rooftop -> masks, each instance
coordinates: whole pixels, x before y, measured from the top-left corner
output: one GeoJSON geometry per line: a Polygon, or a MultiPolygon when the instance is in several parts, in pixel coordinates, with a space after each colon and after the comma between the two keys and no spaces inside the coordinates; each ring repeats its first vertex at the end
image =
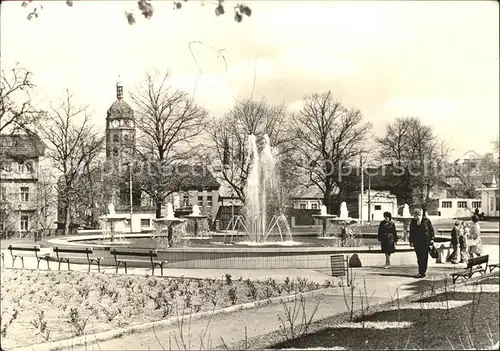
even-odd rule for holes
{"type": "Polygon", "coordinates": [[[14,134],[16,135],[0,135],[0,158],[9,158],[22,160],[32,158],[36,158],[43,156],[46,147],[38,135],[34,134],[26,135],[14,134]]]}

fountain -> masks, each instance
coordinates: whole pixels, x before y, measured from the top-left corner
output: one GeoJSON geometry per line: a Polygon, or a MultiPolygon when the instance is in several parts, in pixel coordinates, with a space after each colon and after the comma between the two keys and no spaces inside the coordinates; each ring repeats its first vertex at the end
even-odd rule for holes
{"type": "Polygon", "coordinates": [[[108,206],[108,214],[99,217],[99,220],[102,222],[105,229],[103,232],[103,244],[110,243],[118,245],[121,244],[130,244],[130,242],[125,240],[119,233],[122,233],[122,231],[116,231],[116,224],[120,223],[125,221],[127,217],[123,215],[116,215],[114,204],[110,203],[108,206]],[[107,227],[109,223],[109,228],[107,227]],[[109,241],[107,240],[109,236],[109,241]]]}
{"type": "Polygon", "coordinates": [[[326,237],[327,220],[337,217],[336,215],[332,215],[327,213],[327,208],[325,205],[321,205],[320,210],[321,211],[319,215],[311,215],[315,218],[322,220],[322,230],[321,235],[322,237],[326,237]]]}
{"type": "Polygon", "coordinates": [[[167,213],[166,217],[152,219],[155,223],[156,231],[158,237],[164,229],[167,228],[167,234],[168,246],[171,247],[173,246],[173,227],[178,224],[186,221],[187,220],[175,217],[172,203],[168,202],[167,205],[167,213]]]}
{"type": "Polygon", "coordinates": [[[408,204],[404,204],[403,209],[402,216],[394,216],[393,219],[400,221],[403,225],[403,236],[402,240],[405,241],[409,240],[408,239],[409,233],[409,224],[411,220],[413,217],[410,212],[408,204]]]}
{"type": "Polygon", "coordinates": [[[191,214],[185,216],[186,218],[195,220],[194,221],[194,237],[196,237],[198,233],[198,220],[203,219],[205,219],[209,216],[205,215],[202,215],[201,213],[198,205],[193,205],[192,212],[191,214]]]}
{"type": "Polygon", "coordinates": [[[341,203],[339,216],[331,219],[330,220],[339,224],[341,224],[341,235],[340,233],[341,240],[341,246],[344,247],[346,243],[347,238],[351,233],[352,235],[352,230],[348,227],[350,224],[357,223],[357,220],[350,217],[349,216],[349,212],[347,208],[347,205],[345,201],[341,202],[341,203]]]}
{"type": "MultiPolygon", "coordinates": [[[[239,242],[241,244],[251,245],[260,244],[265,244],[270,234],[277,231],[283,245],[291,245],[293,241],[287,219],[284,214],[275,211],[268,220],[272,206],[271,201],[278,198],[276,190],[278,190],[275,169],[276,162],[270,142],[269,136],[265,133],[264,138],[264,147],[260,155],[255,135],[249,135],[248,139],[251,161],[250,171],[248,176],[245,190],[246,200],[245,204],[246,210],[246,217],[239,215],[233,217],[230,222],[233,228],[237,223],[244,229],[250,241],[239,242]]],[[[293,242],[294,245],[300,244],[293,242]]]]}

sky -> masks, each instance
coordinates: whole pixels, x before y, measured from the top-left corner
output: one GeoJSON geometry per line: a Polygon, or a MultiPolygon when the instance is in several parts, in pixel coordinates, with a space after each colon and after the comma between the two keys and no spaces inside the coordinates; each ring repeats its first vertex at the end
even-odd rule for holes
{"type": "Polygon", "coordinates": [[[1,65],[8,68],[17,64],[30,70],[40,91],[37,98],[41,105],[59,101],[67,88],[75,94],[75,103],[89,106],[93,123],[104,131],[106,111],[116,98],[115,87],[118,75],[124,83],[125,97],[136,89],[146,71],[170,72],[172,85],[186,90],[216,118],[228,111],[238,99],[264,97],[271,103],[285,103],[291,111],[299,111],[304,94],[331,92],[346,106],[359,109],[374,126],[373,135],[382,136],[387,123],[399,116],[418,116],[453,148],[452,157],[458,157],[472,148],[480,153],[492,151],[492,143],[499,135],[499,6],[497,1],[380,1],[248,1],[253,13],[239,24],[233,20],[232,9],[234,2],[226,1],[226,14],[217,18],[214,13],[215,2],[189,0],[180,10],[173,10],[171,1],[152,0],[156,12],[149,21],[137,12],[136,1],[75,1],[73,7],[66,6],[64,1],[35,1],[27,8],[23,8],[20,1],[3,1],[1,8],[1,65]],[[29,21],[25,18],[35,4],[44,5],[39,18],[29,21]],[[138,23],[129,26],[123,12],[134,10],[138,23]]]}

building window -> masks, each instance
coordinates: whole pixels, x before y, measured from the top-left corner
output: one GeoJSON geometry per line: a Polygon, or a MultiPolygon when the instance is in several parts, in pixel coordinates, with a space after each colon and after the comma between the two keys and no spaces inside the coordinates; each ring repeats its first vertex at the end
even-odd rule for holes
{"type": "Polygon", "coordinates": [[[28,162],[25,164],[26,170],[29,173],[35,173],[34,171],[34,167],[33,162],[28,162]]]}
{"type": "Polygon", "coordinates": [[[20,220],[20,230],[23,231],[28,231],[29,219],[28,215],[26,215],[22,214],[20,220]]]}
{"type": "Polygon", "coordinates": [[[25,171],[25,167],[24,163],[18,163],[18,173],[24,173],[25,171]]]}
{"type": "Polygon", "coordinates": [[[374,210],[381,210],[381,205],[375,205],[374,208],[374,210]]]}
{"type": "Polygon", "coordinates": [[[113,142],[118,143],[119,141],[119,137],[116,133],[114,136],[113,134],[113,142]]]}
{"type": "Polygon", "coordinates": [[[141,227],[150,227],[150,219],[148,218],[141,218],[141,227]]]}
{"type": "Polygon", "coordinates": [[[467,208],[467,202],[465,201],[458,201],[457,206],[459,208],[467,208]]]}
{"type": "Polygon", "coordinates": [[[0,201],[7,201],[6,188],[7,187],[3,186],[1,187],[0,196],[0,201]]]}
{"type": "Polygon", "coordinates": [[[496,202],[495,200],[496,204],[496,208],[494,210],[498,211],[500,208],[500,197],[497,197],[495,198],[496,202]]]}
{"type": "Polygon", "coordinates": [[[441,208],[452,208],[452,202],[450,201],[443,201],[441,204],[441,208]]]}
{"type": "Polygon", "coordinates": [[[203,205],[203,196],[198,196],[197,205],[200,207],[204,206],[203,205]]]}
{"type": "Polygon", "coordinates": [[[317,203],[313,203],[311,206],[311,207],[313,210],[317,210],[318,208],[318,204],[317,203]]]}
{"type": "Polygon", "coordinates": [[[183,195],[182,202],[182,207],[186,207],[189,206],[189,195],[188,193],[184,193],[183,195]]]}
{"type": "Polygon", "coordinates": [[[304,203],[300,203],[299,205],[299,209],[303,210],[306,209],[306,204],[304,203]]]}
{"type": "Polygon", "coordinates": [[[11,162],[0,162],[0,170],[2,171],[11,172],[12,168],[11,166],[11,162]]]}
{"type": "Polygon", "coordinates": [[[20,201],[24,202],[28,202],[29,200],[29,187],[20,187],[21,195],[20,201]]]}
{"type": "Polygon", "coordinates": [[[475,210],[475,208],[479,208],[477,209],[481,208],[481,201],[474,201],[472,202],[472,206],[475,210]]]}
{"type": "Polygon", "coordinates": [[[212,198],[212,196],[207,196],[207,201],[206,206],[208,207],[212,207],[213,203],[212,198]]]}

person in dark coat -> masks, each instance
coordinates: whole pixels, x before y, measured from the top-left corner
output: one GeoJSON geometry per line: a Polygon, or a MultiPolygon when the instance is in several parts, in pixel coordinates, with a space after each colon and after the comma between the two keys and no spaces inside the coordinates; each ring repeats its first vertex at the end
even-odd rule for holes
{"type": "Polygon", "coordinates": [[[421,209],[416,209],[414,212],[414,217],[410,223],[410,228],[409,241],[411,246],[413,246],[417,256],[418,268],[419,271],[416,278],[422,278],[426,276],[426,273],[428,264],[429,246],[434,244],[434,238],[435,236],[433,227],[431,221],[426,217],[424,217],[421,209]]]}
{"type": "Polygon", "coordinates": [[[384,212],[384,220],[380,222],[378,230],[378,240],[381,244],[381,251],[385,254],[386,260],[384,268],[388,268],[391,266],[390,259],[390,255],[396,251],[395,245],[397,241],[397,233],[395,224],[392,221],[392,216],[390,212],[384,212]]]}
{"type": "Polygon", "coordinates": [[[449,261],[454,264],[458,263],[458,250],[460,231],[460,227],[461,223],[458,221],[456,221],[453,228],[452,227],[451,236],[451,244],[453,251],[450,256],[449,261]]]}

